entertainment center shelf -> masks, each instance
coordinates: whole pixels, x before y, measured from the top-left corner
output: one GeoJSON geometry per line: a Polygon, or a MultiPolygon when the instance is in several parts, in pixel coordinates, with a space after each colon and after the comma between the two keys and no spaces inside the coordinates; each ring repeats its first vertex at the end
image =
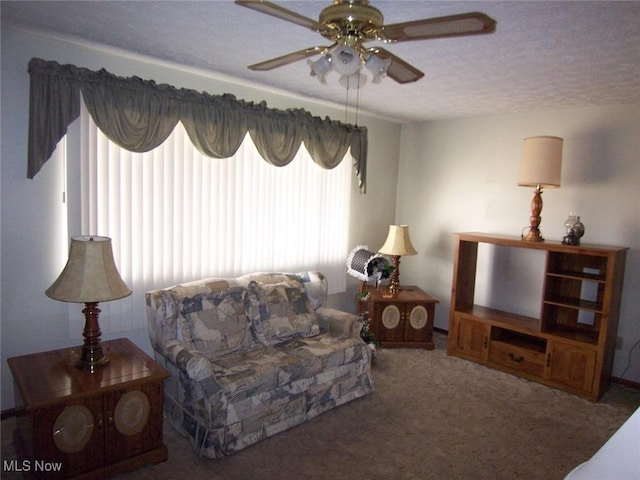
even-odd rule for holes
{"type": "Polygon", "coordinates": [[[576,394],[596,402],[609,387],[614,354],[627,248],[589,245],[571,246],[552,241],[528,242],[516,237],[501,236],[478,233],[456,233],[448,347],[448,354],[470,360],[576,394]],[[539,318],[475,304],[475,292],[479,243],[510,248],[540,250],[545,253],[545,264],[540,312],[539,318]]]}

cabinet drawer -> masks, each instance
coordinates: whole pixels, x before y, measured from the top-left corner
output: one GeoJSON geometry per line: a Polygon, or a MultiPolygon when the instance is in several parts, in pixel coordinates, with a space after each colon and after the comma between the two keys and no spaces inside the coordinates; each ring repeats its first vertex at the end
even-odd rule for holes
{"type": "Polygon", "coordinates": [[[498,364],[523,372],[542,377],[545,365],[545,353],[521,347],[516,345],[494,340],[490,342],[489,357],[489,361],[498,364]]]}

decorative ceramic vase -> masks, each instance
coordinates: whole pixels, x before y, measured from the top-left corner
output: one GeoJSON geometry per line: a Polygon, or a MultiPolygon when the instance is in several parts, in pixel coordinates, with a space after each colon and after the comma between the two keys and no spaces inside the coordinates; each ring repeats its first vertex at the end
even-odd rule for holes
{"type": "Polygon", "coordinates": [[[579,238],[583,236],[585,232],[585,228],[583,224],[580,220],[580,216],[579,216],[574,212],[570,212],[569,216],[565,222],[565,227],[568,234],[570,229],[573,229],[575,235],[579,238]]]}
{"type": "Polygon", "coordinates": [[[570,212],[569,216],[566,220],[564,224],[566,231],[567,235],[563,239],[562,243],[572,245],[580,245],[580,238],[585,234],[585,228],[583,224],[580,220],[580,217],[573,212],[570,212]]]}

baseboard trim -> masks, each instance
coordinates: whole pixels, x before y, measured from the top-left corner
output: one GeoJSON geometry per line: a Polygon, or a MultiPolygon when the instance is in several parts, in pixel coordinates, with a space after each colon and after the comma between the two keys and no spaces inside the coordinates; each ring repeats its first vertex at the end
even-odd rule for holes
{"type": "Polygon", "coordinates": [[[640,390],[640,383],[618,377],[614,377],[612,376],[611,380],[613,382],[623,386],[631,388],[640,390]]]}

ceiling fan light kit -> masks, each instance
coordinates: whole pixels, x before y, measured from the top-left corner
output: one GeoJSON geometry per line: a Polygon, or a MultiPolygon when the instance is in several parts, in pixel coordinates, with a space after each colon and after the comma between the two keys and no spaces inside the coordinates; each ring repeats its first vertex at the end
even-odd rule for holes
{"type": "Polygon", "coordinates": [[[331,71],[331,57],[327,55],[323,55],[317,60],[306,60],[310,68],[310,76],[316,76],[320,83],[326,84],[326,78],[327,74],[331,71]]]}
{"type": "Polygon", "coordinates": [[[339,81],[340,85],[348,90],[353,89],[357,89],[361,88],[366,85],[367,81],[367,76],[359,72],[357,72],[351,75],[344,75],[340,77],[339,81]]]}
{"type": "Polygon", "coordinates": [[[331,66],[340,76],[349,76],[354,74],[360,70],[360,62],[359,53],[354,48],[347,45],[339,45],[331,50],[331,66]]]}
{"type": "Polygon", "coordinates": [[[361,88],[367,81],[367,76],[362,73],[362,65],[371,73],[371,79],[373,83],[380,83],[382,78],[386,75],[388,69],[392,62],[390,58],[383,59],[373,51],[367,51],[361,52],[350,46],[345,44],[333,47],[322,53],[318,60],[307,60],[310,70],[310,75],[316,77],[322,84],[326,84],[326,77],[332,70],[340,75],[339,83],[346,88],[361,88]]]}
{"type": "Polygon", "coordinates": [[[378,56],[374,54],[370,54],[365,62],[365,66],[371,73],[373,77],[372,80],[373,83],[381,83],[382,77],[386,76],[388,70],[392,62],[390,58],[383,59],[378,56]]]}
{"type": "Polygon", "coordinates": [[[261,71],[274,69],[318,54],[322,55],[319,61],[307,61],[311,69],[311,76],[316,76],[321,83],[326,83],[326,76],[332,69],[340,74],[340,83],[349,86],[355,84],[359,89],[366,81],[366,76],[361,73],[363,66],[372,73],[372,83],[379,83],[384,75],[401,84],[415,82],[424,76],[423,72],[381,47],[367,48],[364,44],[371,41],[390,43],[491,33],[496,30],[496,21],[482,13],[476,12],[384,25],[383,14],[366,0],[334,0],[333,4],[322,10],[317,21],[268,1],[258,0],[236,0],[236,4],[264,13],[315,31],[334,43],[329,46],[316,46],[281,56],[249,66],[249,69],[261,71]]]}

